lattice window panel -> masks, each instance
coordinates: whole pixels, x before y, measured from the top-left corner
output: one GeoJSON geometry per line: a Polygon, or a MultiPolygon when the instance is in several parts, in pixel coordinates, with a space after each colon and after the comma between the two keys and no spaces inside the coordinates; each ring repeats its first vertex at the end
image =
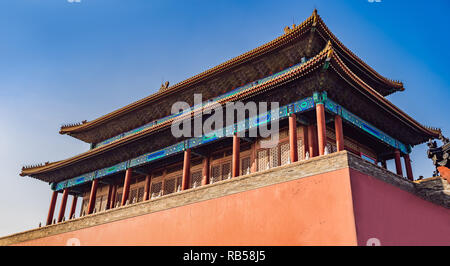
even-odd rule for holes
{"type": "Polygon", "coordinates": [[[222,166],[222,180],[225,180],[231,178],[231,163],[224,163],[222,166]]]}
{"type": "Polygon", "coordinates": [[[131,190],[128,198],[128,202],[130,203],[137,202],[137,189],[132,189],[134,190],[131,190]]]}
{"type": "Polygon", "coordinates": [[[289,163],[290,161],[290,146],[288,142],[287,142],[280,145],[280,149],[281,165],[284,165],[289,163]]]}
{"type": "Polygon", "coordinates": [[[251,162],[250,157],[246,157],[241,160],[241,174],[244,175],[250,174],[251,164],[251,162]]]}
{"type": "Polygon", "coordinates": [[[176,191],[178,191],[176,192],[181,191],[182,181],[182,176],[180,176],[176,178],[177,182],[176,180],[176,191]]]}
{"type": "Polygon", "coordinates": [[[118,203],[119,207],[122,199],[122,193],[117,193],[116,200],[115,204],[114,205],[115,207],[118,203]]]}
{"type": "Polygon", "coordinates": [[[101,208],[101,205],[103,196],[99,196],[101,197],[97,197],[95,202],[95,206],[94,207],[96,212],[99,212],[101,208]]]}
{"type": "Polygon", "coordinates": [[[202,178],[202,171],[196,171],[191,174],[190,183],[190,188],[198,187],[201,186],[202,178]]]}
{"type": "Polygon", "coordinates": [[[257,152],[257,161],[258,171],[262,171],[268,169],[269,164],[268,157],[268,151],[266,150],[261,150],[257,152]]]}
{"type": "Polygon", "coordinates": [[[332,153],[337,152],[337,148],[335,143],[329,142],[327,144],[328,153],[332,153]]]}
{"type": "Polygon", "coordinates": [[[138,200],[136,201],[140,202],[143,201],[144,197],[144,187],[139,187],[138,190],[138,194],[137,192],[138,196],[137,194],[138,200]]]}
{"type": "Polygon", "coordinates": [[[279,166],[278,146],[277,146],[269,149],[270,159],[270,168],[276,167],[279,166]]]}
{"type": "Polygon", "coordinates": [[[164,185],[164,193],[165,195],[170,194],[174,192],[175,192],[176,188],[176,179],[174,178],[169,179],[165,180],[164,185]]]}
{"type": "Polygon", "coordinates": [[[84,215],[83,214],[83,211],[85,215],[87,212],[87,210],[89,199],[83,199],[82,207],[80,211],[80,216],[84,215]]]}
{"type": "Polygon", "coordinates": [[[214,165],[216,166],[212,166],[211,173],[210,183],[214,183],[220,181],[221,179],[221,169],[220,165],[214,165]]]}
{"type": "Polygon", "coordinates": [[[162,182],[157,182],[159,183],[153,183],[151,186],[151,194],[152,198],[155,197],[161,196],[160,195],[162,187],[162,182]]]}
{"type": "Polygon", "coordinates": [[[304,160],[303,150],[304,150],[303,144],[303,140],[302,139],[298,139],[297,141],[297,145],[298,159],[300,160],[304,160]]]}
{"type": "Polygon", "coordinates": [[[101,208],[100,206],[100,211],[102,211],[106,210],[107,199],[108,197],[106,194],[103,198],[102,196],[101,208]]]}

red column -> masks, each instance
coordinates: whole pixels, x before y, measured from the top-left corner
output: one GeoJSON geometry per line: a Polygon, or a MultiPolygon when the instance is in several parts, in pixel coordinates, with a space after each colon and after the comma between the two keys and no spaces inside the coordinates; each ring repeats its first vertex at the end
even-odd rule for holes
{"type": "Polygon", "coordinates": [[[149,175],[146,175],[145,181],[144,194],[144,201],[147,201],[149,199],[150,191],[150,187],[151,175],[147,174],[149,175]]]}
{"type": "Polygon", "coordinates": [[[309,148],[308,141],[308,127],[304,126],[302,126],[302,130],[303,146],[303,151],[302,158],[305,159],[306,157],[306,151],[307,153],[309,148]]]}
{"type": "Polygon", "coordinates": [[[114,190],[114,186],[113,184],[109,184],[107,199],[106,206],[105,205],[105,210],[111,209],[110,208],[112,198],[112,195],[114,190]]]}
{"type": "Polygon", "coordinates": [[[289,136],[290,152],[290,156],[291,162],[296,162],[298,161],[297,136],[297,127],[296,116],[295,114],[291,114],[289,117],[289,136]]]}
{"type": "Polygon", "coordinates": [[[251,173],[253,173],[257,171],[257,166],[256,149],[256,142],[251,144],[251,173]]]}
{"type": "Polygon", "coordinates": [[[335,125],[336,143],[337,151],[343,151],[344,149],[344,138],[343,131],[342,120],[341,116],[337,115],[335,117],[335,125]]]}
{"type": "Polygon", "coordinates": [[[324,105],[320,103],[317,103],[316,106],[317,129],[317,131],[319,155],[324,155],[325,148],[327,143],[326,135],[326,131],[325,114],[324,105]]]}
{"type": "Polygon", "coordinates": [[[75,195],[74,194],[73,198],[70,212],[69,219],[72,219],[75,213],[76,209],[77,201],[78,197],[75,195]]]}
{"type": "Polygon", "coordinates": [[[125,205],[127,200],[128,200],[129,193],[131,180],[133,168],[129,168],[126,170],[125,177],[123,190],[121,202],[121,206],[123,206],[125,205]]]}
{"type": "Polygon", "coordinates": [[[186,149],[184,153],[183,173],[182,180],[182,190],[185,190],[189,188],[190,170],[190,169],[191,149],[186,149]]]}
{"type": "Polygon", "coordinates": [[[316,134],[315,125],[309,125],[308,128],[308,134],[307,132],[308,138],[308,149],[310,157],[314,157],[317,156],[317,151],[316,138],[316,134]]]}
{"type": "Polygon", "coordinates": [[[63,190],[63,195],[61,203],[60,208],[58,219],[58,223],[61,222],[64,216],[66,207],[67,200],[68,194],[68,190],[67,188],[63,190]]]}
{"type": "Polygon", "coordinates": [[[232,161],[232,177],[236,177],[239,176],[240,158],[240,139],[237,135],[237,133],[234,133],[233,138],[233,142],[232,161]]]}
{"type": "Polygon", "coordinates": [[[400,156],[400,152],[397,148],[394,153],[395,157],[395,161],[396,171],[398,175],[403,176],[402,168],[401,163],[400,156]]]}
{"type": "Polygon", "coordinates": [[[411,164],[410,158],[409,154],[406,154],[402,157],[404,157],[405,166],[406,170],[407,178],[412,181],[414,180],[411,164]]]}
{"type": "Polygon", "coordinates": [[[92,183],[90,195],[89,199],[88,210],[88,214],[91,214],[93,211],[95,204],[96,198],[96,194],[98,183],[98,179],[94,179],[92,183]]]}
{"type": "Polygon", "coordinates": [[[209,178],[210,180],[209,173],[209,168],[210,166],[209,161],[209,157],[205,157],[203,160],[203,164],[202,175],[203,176],[202,181],[202,185],[210,184],[209,183],[209,178]]]}
{"type": "Polygon", "coordinates": [[[110,209],[114,208],[115,206],[116,199],[117,189],[117,185],[113,185],[113,189],[112,196],[110,204],[110,209]]]}
{"type": "Polygon", "coordinates": [[[58,193],[57,191],[53,191],[53,192],[49,209],[47,218],[46,225],[50,225],[52,223],[55,207],[57,199],[58,193]]]}

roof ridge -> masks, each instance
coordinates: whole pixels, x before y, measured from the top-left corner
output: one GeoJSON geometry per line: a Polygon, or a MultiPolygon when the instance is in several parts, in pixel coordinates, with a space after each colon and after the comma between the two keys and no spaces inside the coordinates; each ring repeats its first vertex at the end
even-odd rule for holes
{"type": "Polygon", "coordinates": [[[102,120],[109,116],[109,117],[126,109],[140,104],[149,100],[153,97],[158,97],[172,92],[190,82],[198,80],[203,78],[204,76],[216,71],[220,71],[222,68],[251,55],[264,49],[264,48],[272,46],[276,43],[294,36],[294,35],[298,33],[309,23],[317,16],[313,14],[300,24],[289,31],[284,33],[276,38],[260,46],[250,50],[242,54],[232,58],[214,67],[206,70],[173,85],[161,91],[158,91],[148,96],[127,105],[95,119],[87,122],[83,124],[66,127],[61,127],[60,134],[66,134],[77,129],[81,127],[88,126],[102,120]]]}

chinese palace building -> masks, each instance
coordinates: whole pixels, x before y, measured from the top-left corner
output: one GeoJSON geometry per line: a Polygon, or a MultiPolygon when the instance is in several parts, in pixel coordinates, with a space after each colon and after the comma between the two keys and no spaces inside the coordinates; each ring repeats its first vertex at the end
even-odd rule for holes
{"type": "Polygon", "coordinates": [[[302,24],[285,28],[281,36],[255,49],[172,86],[167,83],[156,93],[96,119],[62,127],[59,132],[91,144],[91,150],[67,159],[23,168],[21,174],[49,183],[53,194],[45,223],[35,229],[0,238],[0,245],[64,245],[68,244],[95,245],[363,245],[374,243],[385,245],[450,245],[450,179],[443,176],[416,180],[409,155],[413,146],[442,137],[441,130],[423,126],[385,98],[392,93],[404,93],[403,83],[383,77],[344,46],[328,28],[316,11],[302,24]],[[279,109],[260,113],[222,128],[217,128],[200,136],[175,138],[171,132],[171,122],[193,118],[193,113],[209,109],[211,100],[222,105],[231,102],[279,102],[279,109]],[[251,130],[274,122],[279,122],[278,145],[268,148],[261,146],[262,138],[245,135],[251,130]],[[188,111],[172,114],[171,106],[178,101],[187,102],[191,107],[188,111]],[[203,95],[203,103],[194,105],[193,94],[203,95]],[[395,169],[386,169],[388,160],[394,160],[395,169]],[[78,201],[82,201],[82,210],[76,211],[78,201]],[[61,197],[60,208],[56,208],[57,197],[61,197]]]}

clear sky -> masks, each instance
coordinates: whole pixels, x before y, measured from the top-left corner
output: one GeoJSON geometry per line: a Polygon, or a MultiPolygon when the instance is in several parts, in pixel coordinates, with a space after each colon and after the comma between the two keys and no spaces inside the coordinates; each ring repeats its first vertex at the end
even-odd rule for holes
{"type": "MultiPolygon", "coordinates": [[[[88,0],[73,4],[67,0],[1,0],[0,5],[0,137],[0,236],[34,228],[46,219],[51,193],[49,185],[43,182],[18,175],[22,165],[64,159],[85,151],[89,148],[88,144],[58,133],[60,124],[94,119],[157,91],[162,81],[167,80],[174,84],[254,48],[281,35],[285,26],[302,22],[317,8],[324,21],[345,45],[381,74],[389,78],[403,81],[407,90],[388,97],[392,102],[423,124],[442,128],[445,135],[450,136],[450,120],[448,114],[450,79],[448,72],[450,34],[448,30],[450,1],[403,1],[383,0],[377,4],[366,0],[239,1],[225,0],[208,1],[88,0]]],[[[414,175],[432,176],[433,166],[426,156],[426,145],[415,146],[412,156],[414,175]]]]}

